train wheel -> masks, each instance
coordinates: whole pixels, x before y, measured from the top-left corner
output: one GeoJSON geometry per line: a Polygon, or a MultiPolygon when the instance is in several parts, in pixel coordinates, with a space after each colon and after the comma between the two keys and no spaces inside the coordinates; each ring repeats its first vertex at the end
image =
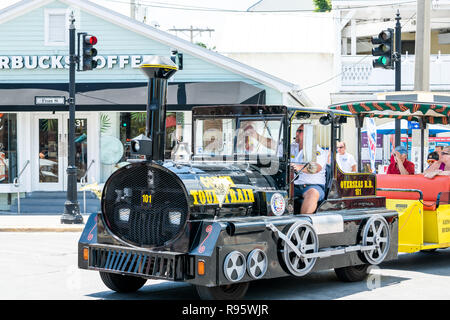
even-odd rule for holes
{"type": "Polygon", "coordinates": [[[100,276],[105,285],[110,289],[117,292],[122,293],[127,293],[134,292],[138,290],[146,283],[146,279],[137,277],[117,274],[104,272],[100,272],[100,276]]]}
{"type": "Polygon", "coordinates": [[[283,251],[284,257],[284,261],[290,273],[295,276],[302,276],[307,274],[314,266],[317,258],[309,258],[303,257],[304,254],[317,253],[319,246],[318,237],[312,225],[305,221],[301,221],[292,225],[289,229],[286,236],[294,246],[295,246],[302,256],[299,257],[289,243],[285,241],[283,251]]]}
{"type": "Polygon", "coordinates": [[[245,295],[247,291],[249,286],[249,282],[240,283],[211,287],[197,285],[196,289],[199,296],[202,300],[237,300],[242,299],[245,295]]]}
{"type": "Polygon", "coordinates": [[[374,249],[364,251],[364,256],[368,263],[375,265],[381,263],[384,259],[389,251],[390,245],[390,237],[389,226],[385,218],[379,215],[375,215],[369,218],[364,228],[363,233],[362,241],[364,246],[374,246],[374,249]]]}
{"type": "Polygon", "coordinates": [[[339,268],[334,269],[335,272],[339,280],[345,282],[356,282],[361,281],[367,278],[368,274],[367,269],[368,271],[369,264],[362,264],[364,265],[352,266],[351,266],[339,268]]]}

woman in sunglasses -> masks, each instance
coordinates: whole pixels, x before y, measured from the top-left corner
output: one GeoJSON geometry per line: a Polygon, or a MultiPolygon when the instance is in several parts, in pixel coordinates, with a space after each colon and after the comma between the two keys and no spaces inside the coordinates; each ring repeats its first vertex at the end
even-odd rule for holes
{"type": "Polygon", "coordinates": [[[427,157],[427,161],[428,167],[426,169],[430,168],[432,165],[438,161],[440,157],[438,152],[434,151],[430,153],[429,153],[427,157]]]}
{"type": "Polygon", "coordinates": [[[430,167],[424,171],[424,176],[428,178],[432,178],[437,175],[443,175],[450,176],[450,146],[446,146],[441,152],[440,154],[439,161],[436,161],[430,165],[430,167]]]}

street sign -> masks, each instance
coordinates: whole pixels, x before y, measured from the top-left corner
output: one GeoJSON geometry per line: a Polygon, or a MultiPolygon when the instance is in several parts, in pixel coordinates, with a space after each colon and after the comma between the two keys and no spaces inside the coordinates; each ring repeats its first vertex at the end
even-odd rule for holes
{"type": "Polygon", "coordinates": [[[66,98],[63,96],[35,96],[35,105],[57,106],[65,106],[66,104],[66,98]]]}
{"type": "Polygon", "coordinates": [[[420,126],[418,122],[416,122],[408,121],[408,130],[416,129],[420,129],[420,126]]]}

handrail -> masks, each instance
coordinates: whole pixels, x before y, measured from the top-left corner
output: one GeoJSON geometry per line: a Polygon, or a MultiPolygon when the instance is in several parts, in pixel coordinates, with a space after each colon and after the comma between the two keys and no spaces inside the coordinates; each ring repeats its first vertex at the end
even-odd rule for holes
{"type": "Polygon", "coordinates": [[[96,160],[92,159],[83,177],[81,177],[80,181],[81,183],[81,180],[85,180],[87,176],[88,172],[90,169],[92,165],[95,161],[96,160]]]}
{"type": "Polygon", "coordinates": [[[20,185],[19,180],[20,177],[30,162],[30,160],[27,160],[24,166],[17,176],[14,178],[13,183],[14,187],[18,188],[17,189],[17,213],[20,214],[20,190],[18,189],[20,185]]]}
{"type": "MultiPolygon", "coordinates": [[[[90,169],[92,165],[95,161],[96,160],[92,159],[83,177],[80,178],[80,183],[83,188],[86,184],[86,179],[88,172],[90,169]]],[[[83,204],[84,212],[86,215],[86,190],[83,190],[83,204]]]]}
{"type": "Polygon", "coordinates": [[[447,203],[444,202],[443,204],[450,204],[450,192],[446,192],[442,191],[443,192],[439,192],[437,196],[436,206],[436,210],[439,206],[441,201],[441,196],[445,194],[448,194],[447,198],[448,198],[447,203]]]}
{"type": "Polygon", "coordinates": [[[14,178],[13,182],[16,187],[18,187],[18,185],[19,187],[18,180],[23,173],[26,168],[30,162],[30,160],[27,160],[24,166],[17,176],[14,178]]]}
{"type": "Polygon", "coordinates": [[[378,188],[375,190],[380,191],[384,191],[401,192],[415,192],[419,193],[420,197],[419,196],[419,201],[422,201],[423,199],[423,194],[421,190],[415,189],[408,189],[390,188],[378,188]]]}

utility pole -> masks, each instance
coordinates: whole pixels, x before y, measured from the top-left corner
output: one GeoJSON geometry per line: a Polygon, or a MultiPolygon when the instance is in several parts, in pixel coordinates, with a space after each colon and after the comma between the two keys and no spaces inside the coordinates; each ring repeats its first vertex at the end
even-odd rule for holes
{"type": "MultiPolygon", "coordinates": [[[[401,19],[399,11],[397,10],[396,18],[395,33],[395,50],[394,54],[395,66],[395,91],[401,91],[401,26],[400,21],[401,19]]],[[[401,143],[401,119],[395,119],[395,146],[399,146],[401,143]]]]}
{"type": "MultiPolygon", "coordinates": [[[[430,91],[430,55],[431,29],[430,24],[431,0],[417,0],[417,16],[415,44],[415,66],[414,89],[416,91],[430,91]]],[[[424,131],[426,128],[426,123],[422,121],[420,122],[421,136],[421,145],[424,146],[424,131]]],[[[421,154],[420,167],[422,173],[423,171],[425,158],[425,154],[424,148],[421,148],[421,154]]]]}
{"type": "Polygon", "coordinates": [[[186,31],[190,33],[190,42],[193,43],[194,43],[194,32],[197,32],[201,34],[203,32],[210,32],[210,34],[215,31],[214,29],[206,28],[207,29],[197,28],[193,28],[192,26],[189,28],[174,28],[167,30],[169,31],[182,32],[186,32],[186,31]]]}
{"type": "Polygon", "coordinates": [[[80,224],[84,222],[80,212],[79,204],[77,200],[77,168],[75,164],[75,83],[75,67],[79,58],[75,53],[75,27],[74,23],[75,21],[73,11],[70,16],[69,39],[69,54],[70,58],[69,81],[69,123],[68,146],[68,159],[67,176],[68,180],[67,185],[67,199],[64,206],[64,212],[61,217],[61,223],[72,224],[80,224]]]}
{"type": "Polygon", "coordinates": [[[417,0],[417,17],[415,47],[415,66],[414,89],[416,91],[429,91],[430,77],[430,41],[431,35],[430,20],[431,0],[417,0]]]}
{"type": "Polygon", "coordinates": [[[130,17],[133,19],[135,19],[136,15],[136,1],[134,0],[130,0],[130,17]]]}

